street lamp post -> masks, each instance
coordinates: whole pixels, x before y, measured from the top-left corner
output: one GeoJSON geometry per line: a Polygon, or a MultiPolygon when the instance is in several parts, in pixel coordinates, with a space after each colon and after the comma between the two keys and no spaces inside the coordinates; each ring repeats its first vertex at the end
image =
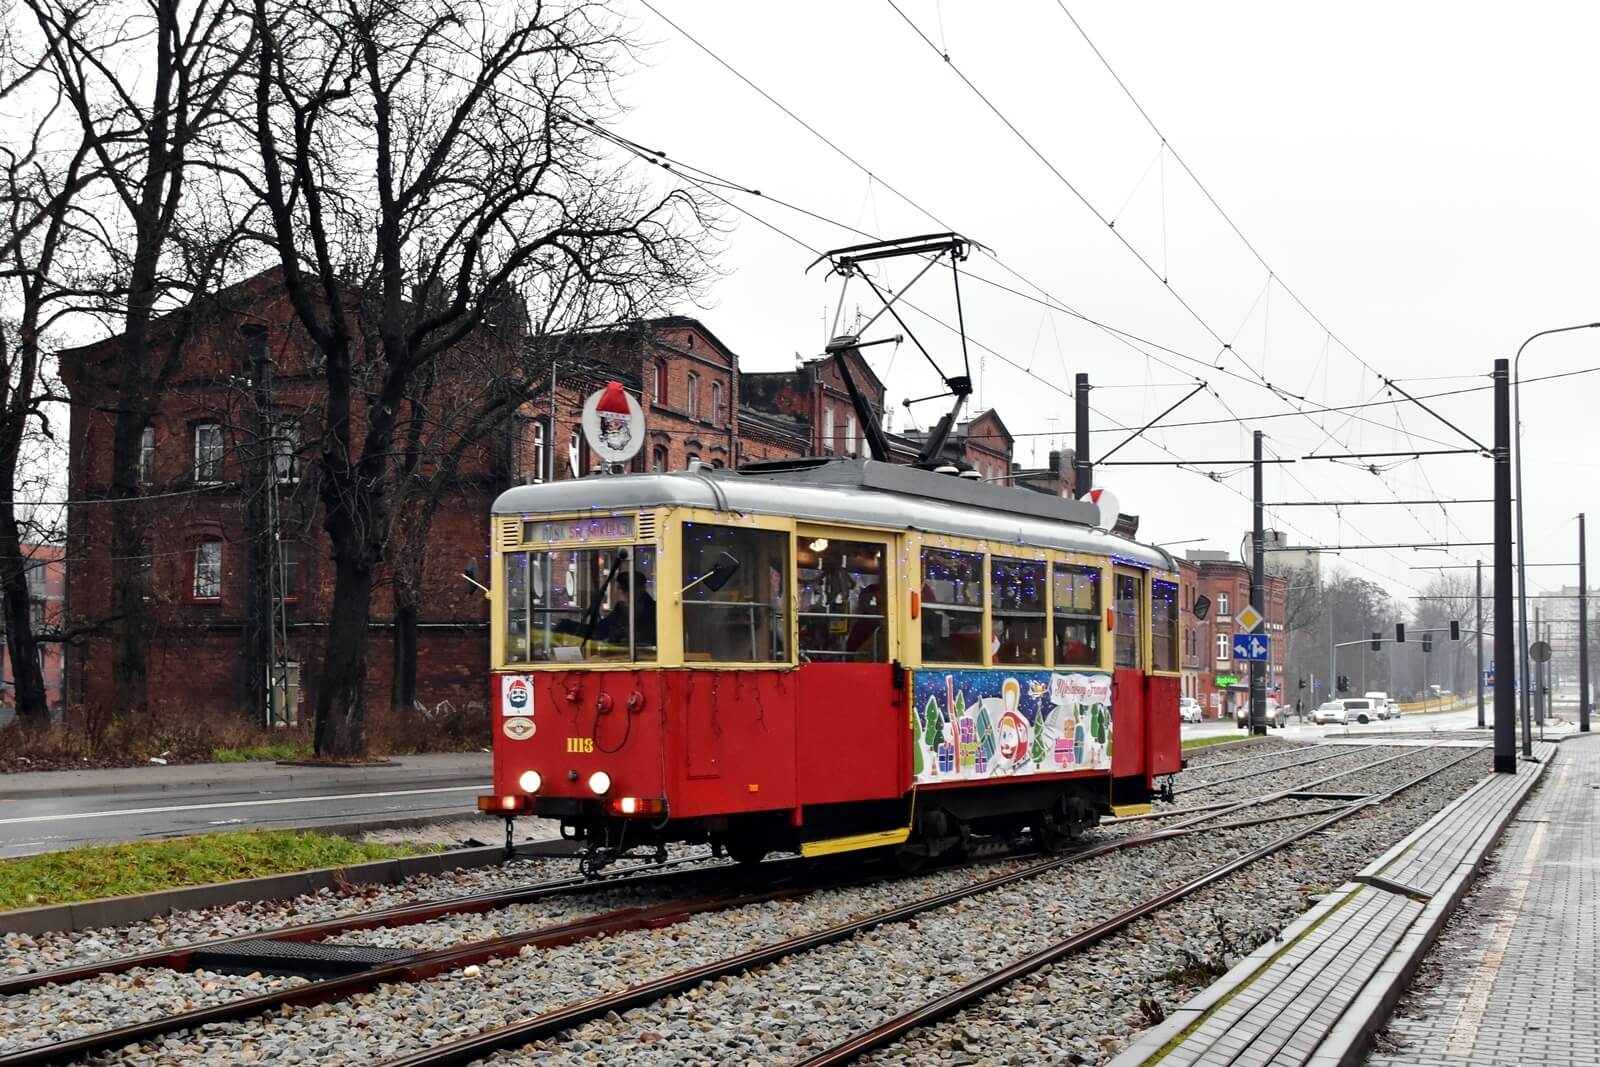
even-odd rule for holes
{"type": "Polygon", "coordinates": [[[1520,406],[1520,360],[1525,349],[1533,340],[1546,335],[1600,327],[1599,321],[1537,332],[1526,339],[1518,349],[1513,364],[1513,392],[1515,448],[1515,479],[1516,546],[1518,581],[1518,620],[1520,644],[1522,735],[1522,754],[1527,758],[1532,756],[1532,688],[1529,684],[1529,650],[1527,616],[1525,552],[1523,518],[1523,487],[1520,406]]]}

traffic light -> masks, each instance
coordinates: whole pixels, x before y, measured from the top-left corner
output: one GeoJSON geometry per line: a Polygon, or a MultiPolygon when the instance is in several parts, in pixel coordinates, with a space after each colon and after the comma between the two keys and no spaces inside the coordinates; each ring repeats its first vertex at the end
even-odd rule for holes
{"type": "Polygon", "coordinates": [[[1395,629],[1396,635],[1395,639],[1397,643],[1405,643],[1405,627],[1404,623],[1397,623],[1395,629]]]}
{"type": "Polygon", "coordinates": [[[1422,649],[1425,654],[1431,652],[1432,646],[1432,635],[1428,633],[1424,633],[1422,643],[1422,649]]]}
{"type": "Polygon", "coordinates": [[[1303,690],[1307,687],[1307,680],[1303,676],[1298,679],[1298,689],[1303,690]]]}
{"type": "Polygon", "coordinates": [[[1456,620],[1450,620],[1449,627],[1450,640],[1455,641],[1460,641],[1460,623],[1456,620]]]}
{"type": "Polygon", "coordinates": [[[1381,651],[1381,632],[1373,631],[1371,638],[1371,651],[1381,651]]]}

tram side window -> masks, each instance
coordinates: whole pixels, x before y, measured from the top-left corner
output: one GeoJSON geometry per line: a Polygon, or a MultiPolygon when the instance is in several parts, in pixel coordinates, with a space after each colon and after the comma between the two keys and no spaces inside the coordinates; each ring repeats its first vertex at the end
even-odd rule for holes
{"type": "Polygon", "coordinates": [[[1101,667],[1100,647],[1101,621],[1101,572],[1099,568],[1062,563],[1056,563],[1053,572],[1053,594],[1055,666],[1101,667]]]}
{"type": "Polygon", "coordinates": [[[1045,595],[1047,566],[1043,563],[992,557],[990,565],[992,642],[993,662],[997,664],[1044,664],[1044,648],[1048,643],[1045,595]]]}
{"type": "Polygon", "coordinates": [[[1152,602],[1151,652],[1151,669],[1159,671],[1177,671],[1179,667],[1179,628],[1178,589],[1175,583],[1154,579],[1151,584],[1152,602]]]}
{"type": "Polygon", "coordinates": [[[1140,668],[1142,620],[1142,579],[1137,576],[1118,573],[1114,575],[1114,607],[1115,625],[1114,638],[1115,666],[1121,668],[1140,668]]]}
{"type": "Polygon", "coordinates": [[[817,662],[888,662],[886,625],[885,546],[881,543],[801,538],[795,546],[799,588],[799,649],[801,660],[817,662]]]}
{"type": "Polygon", "coordinates": [[[506,558],[506,657],[509,662],[651,661],[656,658],[655,550],[647,546],[509,553],[506,558]]]}
{"type": "Polygon", "coordinates": [[[940,550],[924,549],[921,555],[922,584],[921,611],[922,656],[925,663],[955,663],[978,664],[983,663],[982,618],[984,595],[984,562],[982,554],[940,550]]]}
{"type": "Polygon", "coordinates": [[[506,617],[505,660],[510,663],[529,662],[528,552],[518,552],[505,555],[505,603],[506,617]]]}
{"type": "Polygon", "coordinates": [[[790,536],[787,532],[692,523],[683,525],[683,644],[685,662],[783,662],[787,660],[788,621],[785,612],[790,536]]]}

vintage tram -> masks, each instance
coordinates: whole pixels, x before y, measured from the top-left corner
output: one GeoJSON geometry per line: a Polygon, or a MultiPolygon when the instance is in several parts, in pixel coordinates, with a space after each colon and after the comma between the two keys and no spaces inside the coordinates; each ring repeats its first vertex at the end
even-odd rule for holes
{"type": "Polygon", "coordinates": [[[493,793],[479,799],[483,811],[559,819],[565,836],[583,841],[588,870],[627,854],[663,855],[671,842],[708,842],[744,861],[782,850],[810,856],[892,846],[907,863],[969,845],[973,835],[1031,830],[1045,847],[1058,847],[1108,813],[1138,810],[1180,765],[1178,574],[1168,553],[1103,531],[1095,505],[872,460],[814,459],[723,469],[603,476],[513,488],[498,497],[491,520],[493,793]]]}

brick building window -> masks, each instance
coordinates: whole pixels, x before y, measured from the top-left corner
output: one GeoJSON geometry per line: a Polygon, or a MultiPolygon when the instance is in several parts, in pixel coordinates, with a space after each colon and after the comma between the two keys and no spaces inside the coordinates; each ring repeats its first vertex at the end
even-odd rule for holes
{"type": "Polygon", "coordinates": [[[46,563],[42,561],[30,561],[25,571],[26,582],[30,598],[41,599],[47,596],[47,586],[46,563]]]}
{"type": "Polygon", "coordinates": [[[715,427],[722,427],[725,423],[725,410],[724,389],[721,382],[715,381],[711,384],[712,423],[715,427]]]}
{"type": "Polygon", "coordinates": [[[834,445],[834,413],[831,406],[825,406],[823,412],[822,446],[821,450],[823,454],[832,454],[834,445]]]}
{"type": "Polygon", "coordinates": [[[524,483],[538,483],[544,479],[546,468],[546,437],[544,424],[540,421],[533,421],[531,429],[531,470],[524,472],[524,483]]]}
{"type": "Polygon", "coordinates": [[[699,418],[699,376],[693,372],[689,372],[686,379],[686,414],[689,419],[694,420],[699,418]]]}
{"type": "Polygon", "coordinates": [[[223,468],[223,441],[221,425],[214,423],[199,423],[193,427],[194,457],[193,479],[198,484],[216,484],[222,480],[223,468]]]}
{"type": "Polygon", "coordinates": [[[30,603],[30,628],[35,635],[44,631],[47,624],[47,612],[46,601],[39,599],[32,599],[30,603]]]}
{"type": "Polygon", "coordinates": [[[142,484],[148,484],[152,481],[153,463],[153,456],[155,444],[155,432],[153,426],[146,425],[141,432],[138,465],[138,481],[142,484]]]}
{"type": "Polygon", "coordinates": [[[299,573],[300,547],[296,541],[280,541],[278,545],[278,554],[276,584],[274,591],[275,598],[290,602],[298,601],[300,597],[300,577],[299,573]]]}
{"type": "Polygon", "coordinates": [[[694,453],[689,453],[686,457],[686,469],[692,468],[694,464],[698,463],[700,461],[700,457],[694,453]]]}
{"type": "Polygon", "coordinates": [[[192,580],[191,587],[192,597],[197,600],[219,600],[221,593],[222,561],[222,541],[214,539],[206,539],[196,543],[192,557],[192,580]]]}
{"type": "Polygon", "coordinates": [[[668,460],[667,449],[663,446],[655,446],[652,451],[651,468],[652,472],[659,473],[665,473],[668,469],[668,460]]]}
{"type": "Polygon", "coordinates": [[[857,424],[855,415],[847,412],[845,430],[845,452],[850,455],[854,455],[857,450],[857,424]]]}
{"type": "Polygon", "coordinates": [[[579,429],[575,429],[569,434],[568,447],[568,458],[573,477],[578,477],[583,474],[582,461],[582,446],[581,433],[579,429]]]}
{"type": "Polygon", "coordinates": [[[1226,662],[1230,660],[1231,656],[1231,647],[1229,635],[1220,633],[1215,636],[1216,648],[1216,658],[1217,662],[1226,662]]]}
{"type": "Polygon", "coordinates": [[[1216,614],[1219,619],[1230,618],[1229,603],[1229,595],[1226,591],[1218,592],[1217,599],[1216,614]]]}
{"type": "Polygon", "coordinates": [[[655,406],[665,406],[668,397],[667,376],[667,368],[664,362],[659,361],[653,364],[653,398],[655,406]]]}
{"type": "Polygon", "coordinates": [[[279,484],[291,483],[299,481],[300,428],[298,419],[288,413],[275,413],[269,426],[271,451],[274,477],[279,484]]]}

